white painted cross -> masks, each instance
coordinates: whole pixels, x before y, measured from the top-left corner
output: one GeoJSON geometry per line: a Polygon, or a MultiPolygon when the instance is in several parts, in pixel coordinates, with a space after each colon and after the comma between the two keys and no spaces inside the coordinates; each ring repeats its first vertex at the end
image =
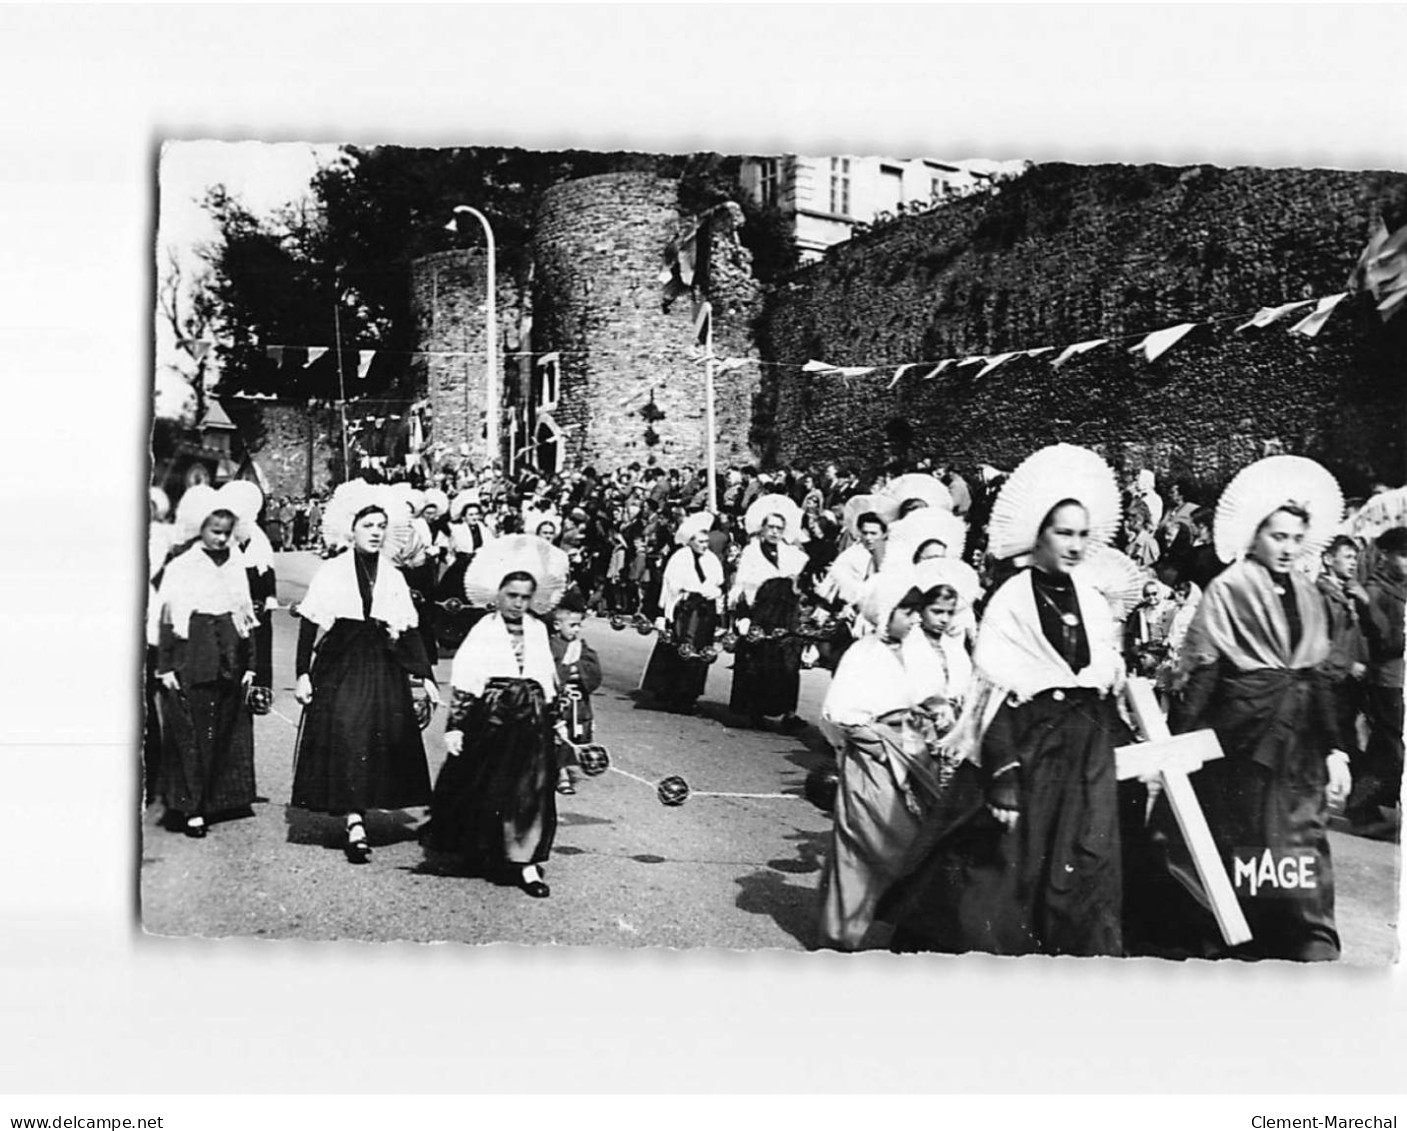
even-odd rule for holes
{"type": "Polygon", "coordinates": [[[1139,677],[1129,677],[1126,689],[1126,700],[1145,742],[1115,749],[1117,777],[1121,780],[1157,775],[1190,850],[1203,888],[1209,897],[1221,934],[1228,945],[1235,946],[1250,941],[1252,935],[1188,776],[1206,763],[1224,756],[1214,731],[1202,730],[1172,737],[1149,680],[1139,677]]]}

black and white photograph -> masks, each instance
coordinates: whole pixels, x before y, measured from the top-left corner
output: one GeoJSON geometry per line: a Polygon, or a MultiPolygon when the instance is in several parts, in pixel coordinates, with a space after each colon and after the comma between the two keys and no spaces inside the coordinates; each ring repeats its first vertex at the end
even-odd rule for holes
{"type": "Polygon", "coordinates": [[[0,1126],[139,1131],[466,1126],[1129,1128],[1139,1131],[1392,1131],[1406,1116],[1401,834],[1407,591],[1407,291],[1406,6],[1388,3],[649,3],[0,5],[0,350],[7,378],[0,471],[5,647],[1,649],[0,1126]]]}
{"type": "Polygon", "coordinates": [[[169,140],[158,156],[141,902],[144,929],[169,936],[1332,962],[1375,967],[1396,962],[1407,552],[1407,174],[1394,171],[1046,162],[958,153],[731,154],[169,140]]]}

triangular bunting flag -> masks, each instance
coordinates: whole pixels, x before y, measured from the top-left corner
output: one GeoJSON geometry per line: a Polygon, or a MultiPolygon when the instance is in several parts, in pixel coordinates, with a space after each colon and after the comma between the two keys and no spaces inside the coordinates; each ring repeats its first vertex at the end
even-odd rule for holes
{"type": "Polygon", "coordinates": [[[756,359],[744,358],[727,358],[716,363],[715,370],[716,373],[726,373],[740,369],[752,363],[756,359]]]}
{"type": "Polygon", "coordinates": [[[891,389],[897,384],[902,377],[904,373],[911,369],[915,368],[921,363],[907,363],[898,367],[893,377],[886,388],[891,389]]]}
{"type": "Polygon", "coordinates": [[[1151,333],[1138,344],[1130,349],[1130,353],[1142,352],[1148,362],[1153,362],[1196,327],[1197,323],[1185,323],[1151,333]]]}
{"type": "Polygon", "coordinates": [[[284,347],[280,346],[268,346],[266,349],[266,354],[269,359],[273,361],[276,366],[281,366],[283,361],[284,353],[284,347]]]}
{"type": "Polygon", "coordinates": [[[329,347],[314,346],[316,347],[309,347],[305,368],[311,366],[328,353],[329,347]]]}
{"type": "Polygon", "coordinates": [[[1381,313],[1383,321],[1388,321],[1407,300],[1407,279],[1395,290],[1385,292],[1381,302],[1377,305],[1377,310],[1381,313]]]}
{"type": "Polygon", "coordinates": [[[202,362],[212,348],[212,343],[208,341],[183,339],[180,343],[190,354],[197,363],[202,362]]]}
{"type": "Polygon", "coordinates": [[[1087,352],[1107,343],[1110,339],[1100,338],[1072,344],[1066,347],[1051,363],[1054,368],[1058,369],[1074,357],[1087,352]]]}
{"type": "Polygon", "coordinates": [[[1024,356],[1034,358],[1054,351],[1055,347],[1051,346],[1047,346],[1027,350],[1019,356],[1024,356]]]}
{"type": "Polygon", "coordinates": [[[849,367],[833,367],[831,372],[847,380],[868,375],[875,371],[874,367],[864,367],[853,366],[849,367]]]}
{"type": "Polygon", "coordinates": [[[1347,292],[1320,299],[1314,311],[1290,328],[1287,332],[1313,338],[1318,334],[1337,305],[1347,297],[1347,292]]]}
{"type": "Polygon", "coordinates": [[[1020,355],[1019,351],[1000,354],[986,359],[986,363],[980,371],[976,374],[976,379],[980,379],[988,375],[1009,360],[1020,355]]]}
{"type": "Polygon", "coordinates": [[[1312,305],[1314,300],[1310,299],[1283,304],[1272,307],[1264,307],[1249,320],[1236,328],[1238,333],[1253,328],[1263,328],[1274,323],[1293,311],[1312,305]]]}
{"type": "Polygon", "coordinates": [[[552,352],[542,355],[536,359],[536,365],[541,366],[546,366],[560,362],[560,352],[552,352]]]}
{"type": "Polygon", "coordinates": [[[989,359],[984,355],[972,355],[964,358],[956,362],[957,367],[964,367],[985,362],[989,359]]]}
{"type": "Polygon", "coordinates": [[[357,375],[359,379],[365,379],[368,373],[377,352],[376,350],[360,350],[358,353],[358,370],[357,375]]]}
{"type": "Polygon", "coordinates": [[[833,371],[838,367],[831,364],[812,359],[807,361],[801,368],[804,373],[825,373],[833,371]]]}
{"type": "Polygon", "coordinates": [[[957,364],[957,360],[950,358],[939,361],[931,371],[924,375],[922,380],[926,381],[934,379],[950,368],[957,364]]]}

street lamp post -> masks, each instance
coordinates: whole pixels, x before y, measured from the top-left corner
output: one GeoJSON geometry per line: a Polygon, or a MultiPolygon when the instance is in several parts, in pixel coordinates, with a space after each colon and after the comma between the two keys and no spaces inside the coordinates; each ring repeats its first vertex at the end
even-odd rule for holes
{"type": "MultiPolygon", "coordinates": [[[[496,267],[496,244],[491,226],[486,216],[477,209],[464,204],[454,208],[455,219],[447,226],[448,230],[458,231],[458,217],[464,214],[472,215],[482,226],[487,243],[486,324],[486,360],[487,370],[485,390],[486,441],[486,456],[490,471],[499,457],[500,419],[500,393],[497,377],[496,267]]],[[[473,410],[470,386],[466,381],[466,443],[471,435],[473,410]]]]}

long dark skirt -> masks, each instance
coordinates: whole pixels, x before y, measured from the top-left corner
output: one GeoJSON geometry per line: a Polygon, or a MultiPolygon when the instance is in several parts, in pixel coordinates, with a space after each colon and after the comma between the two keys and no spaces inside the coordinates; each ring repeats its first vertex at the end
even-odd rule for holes
{"type": "Polygon", "coordinates": [[[687,593],[678,601],[670,627],[672,641],[659,640],[654,648],[643,678],[642,688],[668,709],[684,709],[694,703],[704,692],[710,665],[704,660],[681,658],[677,644],[684,642],[697,650],[713,644],[718,620],[716,604],[696,593],[687,593]]]}
{"type": "Polygon", "coordinates": [[[436,622],[439,609],[434,603],[434,597],[437,587],[437,565],[433,559],[428,559],[424,564],[413,569],[403,569],[402,572],[411,591],[418,618],[418,631],[422,639],[428,660],[433,665],[439,660],[436,632],[436,622]]]}
{"type": "Polygon", "coordinates": [[[147,651],[144,690],[144,702],[143,781],[145,801],[149,804],[160,796],[160,780],[162,760],[162,738],[160,720],[161,687],[156,677],[158,654],[156,646],[148,646],[147,651]]]}
{"type": "Polygon", "coordinates": [[[1169,808],[1161,800],[1153,815],[1150,832],[1166,859],[1169,874],[1181,880],[1181,892],[1166,884],[1155,909],[1145,909],[1137,918],[1148,926],[1149,949],[1214,957],[1324,961],[1338,958],[1341,944],[1335,925],[1333,868],[1327,836],[1326,757],[1332,741],[1332,703],[1327,685],[1316,672],[1269,669],[1240,673],[1224,668],[1200,723],[1215,730],[1225,757],[1206,764],[1191,780],[1254,938],[1235,950],[1225,947],[1169,808]],[[1297,881],[1302,858],[1314,885],[1280,888],[1276,883],[1257,884],[1254,894],[1244,874],[1238,881],[1237,864],[1264,863],[1268,851],[1273,862],[1289,855],[1297,881]]]}
{"type": "Polygon", "coordinates": [[[1123,953],[1119,802],[1113,748],[1131,740],[1111,701],[1085,691],[1045,692],[1021,706],[1002,706],[985,740],[1020,752],[1022,812],[1014,828],[1006,831],[984,807],[982,770],[967,762],[960,767],[943,802],[925,824],[899,880],[881,902],[877,915],[896,926],[892,949],[958,953],[975,950],[1001,954],[1119,955],[1123,953]]]}
{"type": "Polygon", "coordinates": [[[433,851],[459,855],[472,870],[489,876],[510,866],[542,863],[548,859],[555,836],[557,818],[555,796],[558,768],[555,746],[543,692],[534,680],[495,678],[468,711],[461,754],[446,759],[436,782],[426,843],[433,851]]]}
{"type": "MultiPolygon", "coordinates": [[[[436,604],[433,615],[433,625],[438,645],[446,655],[457,650],[477,622],[488,613],[486,609],[466,606],[456,613],[452,613],[436,604]]],[[[440,578],[434,590],[434,602],[446,602],[452,599],[462,603],[466,601],[464,578],[473,556],[460,554],[440,578]]]]}
{"type": "MultiPolygon", "coordinates": [[[[750,717],[787,715],[795,711],[799,700],[800,658],[805,645],[793,635],[777,639],[751,642],[741,638],[735,652],[730,708],[734,713],[750,717]]],[[[791,579],[773,578],[760,586],[751,611],[752,624],[761,629],[795,631],[799,623],[799,598],[791,579]]]]}
{"type": "Polygon", "coordinates": [[[249,808],[256,798],[253,752],[253,720],[244,705],[245,692],[240,679],[222,679],[213,682],[183,686],[181,692],[160,691],[161,711],[162,759],[157,789],[168,809],[189,816],[207,816],[249,808]]]}
{"type": "Polygon", "coordinates": [[[320,641],[310,674],[314,696],[304,711],[299,733],[291,804],[310,811],[339,814],[377,809],[398,809],[428,805],[431,793],[429,772],[407,672],[399,662],[384,628],[375,622],[338,620],[320,641]]]}

